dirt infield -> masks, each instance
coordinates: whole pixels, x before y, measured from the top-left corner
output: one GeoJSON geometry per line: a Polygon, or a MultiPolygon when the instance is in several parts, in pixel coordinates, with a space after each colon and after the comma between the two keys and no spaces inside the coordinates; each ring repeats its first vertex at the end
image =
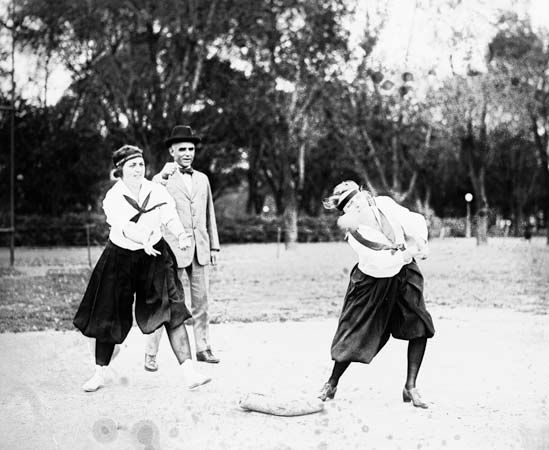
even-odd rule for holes
{"type": "Polygon", "coordinates": [[[0,335],[1,367],[0,397],[1,401],[0,441],[2,449],[287,449],[549,449],[549,366],[547,362],[549,335],[549,316],[501,309],[452,308],[437,306],[431,308],[438,334],[429,343],[418,383],[431,409],[421,411],[403,403],[400,396],[405,374],[406,342],[392,340],[371,365],[352,365],[341,381],[335,400],[327,403],[325,411],[315,415],[286,418],[241,411],[237,402],[247,392],[314,396],[330,372],[329,346],[336,324],[335,319],[300,322],[220,324],[212,326],[212,338],[222,362],[217,366],[201,364],[201,369],[214,377],[214,381],[200,390],[189,392],[181,386],[178,368],[166,339],[162,341],[159,373],[147,373],[142,368],[143,337],[134,327],[113,367],[113,379],[109,386],[92,394],[81,392],[80,387],[93,368],[85,340],[76,332],[50,331],[0,335]]]}
{"type": "MultiPolygon", "coordinates": [[[[343,376],[335,400],[327,403],[323,413],[298,417],[278,417],[241,411],[237,401],[248,392],[297,397],[315,395],[331,371],[329,349],[354,256],[345,243],[307,244],[289,253],[273,244],[224,246],[219,265],[212,270],[212,342],[222,361],[219,366],[200,365],[215,380],[195,393],[183,389],[180,374],[166,338],[162,342],[159,373],[143,371],[143,336],[134,328],[114,364],[110,386],[88,395],[79,389],[94,367],[83,336],[72,330],[72,317],[88,278],[86,249],[17,249],[15,270],[7,268],[7,249],[0,249],[0,377],[0,449],[281,449],[536,449],[549,449],[549,252],[542,238],[527,242],[517,239],[491,239],[489,246],[477,247],[472,240],[433,240],[431,258],[420,263],[426,281],[425,296],[437,330],[428,347],[418,384],[431,409],[419,411],[401,401],[401,390],[405,376],[406,342],[392,340],[370,366],[354,364],[343,376]],[[27,331],[15,334],[6,331],[27,331]]],[[[95,261],[102,249],[94,247],[91,259],[95,261]]]]}

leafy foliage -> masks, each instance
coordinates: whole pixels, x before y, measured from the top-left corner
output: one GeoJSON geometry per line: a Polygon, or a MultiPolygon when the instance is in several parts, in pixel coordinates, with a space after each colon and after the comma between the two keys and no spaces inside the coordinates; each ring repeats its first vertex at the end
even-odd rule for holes
{"type": "MultiPolygon", "coordinates": [[[[320,216],[320,200],[341,179],[353,178],[374,192],[392,195],[396,200],[429,216],[464,215],[464,192],[474,192],[474,211],[484,217],[496,214],[511,215],[517,224],[542,208],[549,217],[549,87],[547,77],[549,54],[545,37],[511,12],[503,14],[488,49],[485,68],[469,65],[468,69],[432,83],[407,70],[397,74],[371,59],[385,22],[382,11],[378,21],[368,21],[357,50],[349,48],[349,35],[343,24],[350,14],[349,3],[342,0],[213,0],[207,3],[188,0],[89,0],[85,2],[29,0],[17,2],[14,20],[2,19],[1,25],[12,33],[19,49],[29,49],[40,56],[44,101],[33,105],[18,97],[16,124],[17,160],[16,213],[59,216],[66,212],[98,211],[102,195],[109,184],[110,152],[125,142],[138,145],[145,149],[149,176],[155,173],[169,157],[163,142],[175,123],[188,123],[205,139],[197,152],[196,167],[209,175],[216,198],[245,185],[248,195],[247,214],[259,216],[268,196],[273,199],[288,242],[300,240],[298,215],[320,216]],[[71,73],[72,85],[56,105],[45,104],[52,61],[58,61],[71,73]]],[[[9,120],[0,120],[0,198],[4,210],[8,205],[9,120]]],[[[470,39],[470,29],[454,29],[452,43],[470,39]]],[[[439,12],[452,7],[447,1],[439,12]]],[[[488,218],[482,226],[487,233],[488,218]]]]}

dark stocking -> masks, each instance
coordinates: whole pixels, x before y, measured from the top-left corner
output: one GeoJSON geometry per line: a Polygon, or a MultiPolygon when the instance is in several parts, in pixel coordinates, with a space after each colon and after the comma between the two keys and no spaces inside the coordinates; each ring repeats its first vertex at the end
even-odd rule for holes
{"type": "Polygon", "coordinates": [[[427,338],[417,338],[409,341],[407,356],[408,356],[408,365],[406,385],[405,384],[406,389],[411,389],[416,387],[416,380],[422,361],[425,352],[426,346],[427,338]]]}
{"type": "Polygon", "coordinates": [[[183,324],[173,329],[166,325],[167,332],[172,349],[179,363],[182,364],[186,360],[191,358],[191,351],[188,338],[188,335],[184,324],[183,324]]]}
{"type": "Polygon", "coordinates": [[[328,381],[332,387],[333,387],[337,386],[340,378],[350,364],[350,360],[345,362],[335,362],[334,365],[332,373],[328,381]]]}
{"type": "Polygon", "coordinates": [[[100,366],[108,366],[110,362],[115,346],[115,344],[96,341],[95,350],[95,356],[96,364],[100,366]]]}

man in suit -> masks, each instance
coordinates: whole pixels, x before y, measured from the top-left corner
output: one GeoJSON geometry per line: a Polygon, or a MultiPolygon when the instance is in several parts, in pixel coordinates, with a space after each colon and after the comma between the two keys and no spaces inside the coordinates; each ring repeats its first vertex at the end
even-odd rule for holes
{"type": "MultiPolygon", "coordinates": [[[[205,174],[192,168],[196,147],[200,140],[188,126],[179,125],[174,127],[170,136],[165,142],[173,161],[166,163],[161,172],[153,177],[153,181],[163,184],[174,199],[181,222],[186,230],[190,230],[191,246],[183,250],[179,249],[177,238],[164,229],[164,237],[174,253],[178,264],[178,274],[181,279],[186,272],[190,283],[191,305],[197,360],[209,363],[218,363],[219,359],[214,356],[210,347],[209,332],[208,305],[209,283],[207,265],[216,264],[217,254],[220,248],[216,224],[212,194],[208,178],[205,174]]],[[[145,355],[145,370],[155,372],[158,368],[156,358],[162,333],[160,328],[157,332],[147,336],[145,355]]]]}

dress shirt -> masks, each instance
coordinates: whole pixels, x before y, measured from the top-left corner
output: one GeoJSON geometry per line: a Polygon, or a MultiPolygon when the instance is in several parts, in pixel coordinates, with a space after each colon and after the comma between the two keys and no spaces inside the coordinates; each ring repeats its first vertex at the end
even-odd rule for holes
{"type": "Polygon", "coordinates": [[[183,181],[190,194],[192,194],[192,175],[188,173],[182,173],[183,181]]]}
{"type": "MultiPolygon", "coordinates": [[[[357,254],[359,259],[358,268],[365,274],[378,278],[392,277],[398,273],[403,266],[411,261],[410,252],[412,256],[418,250],[412,242],[406,242],[405,235],[426,247],[428,233],[425,220],[421,214],[415,213],[399,205],[389,197],[381,196],[375,198],[374,213],[379,220],[379,213],[376,208],[383,212],[394,231],[396,244],[405,244],[409,252],[385,250],[373,250],[361,244],[348,232],[347,238],[350,245],[357,254]]],[[[375,228],[365,225],[360,225],[357,230],[364,239],[388,245],[392,245],[391,241],[383,234],[380,227],[375,228]]]]}
{"type": "MultiPolygon", "coordinates": [[[[174,200],[163,185],[144,179],[136,201],[141,206],[150,192],[150,197],[146,209],[151,208],[158,204],[165,203],[165,204],[141,215],[138,220],[138,224],[152,231],[156,232],[159,238],[153,245],[161,239],[161,225],[165,225],[176,237],[185,232],[177,214],[174,200]]],[[[110,227],[109,239],[117,246],[131,250],[138,250],[143,249],[143,245],[127,238],[123,231],[130,221],[138,212],[124,197],[124,195],[133,198],[133,194],[120,178],[107,193],[103,201],[103,208],[106,215],[106,220],[110,227]]]]}

